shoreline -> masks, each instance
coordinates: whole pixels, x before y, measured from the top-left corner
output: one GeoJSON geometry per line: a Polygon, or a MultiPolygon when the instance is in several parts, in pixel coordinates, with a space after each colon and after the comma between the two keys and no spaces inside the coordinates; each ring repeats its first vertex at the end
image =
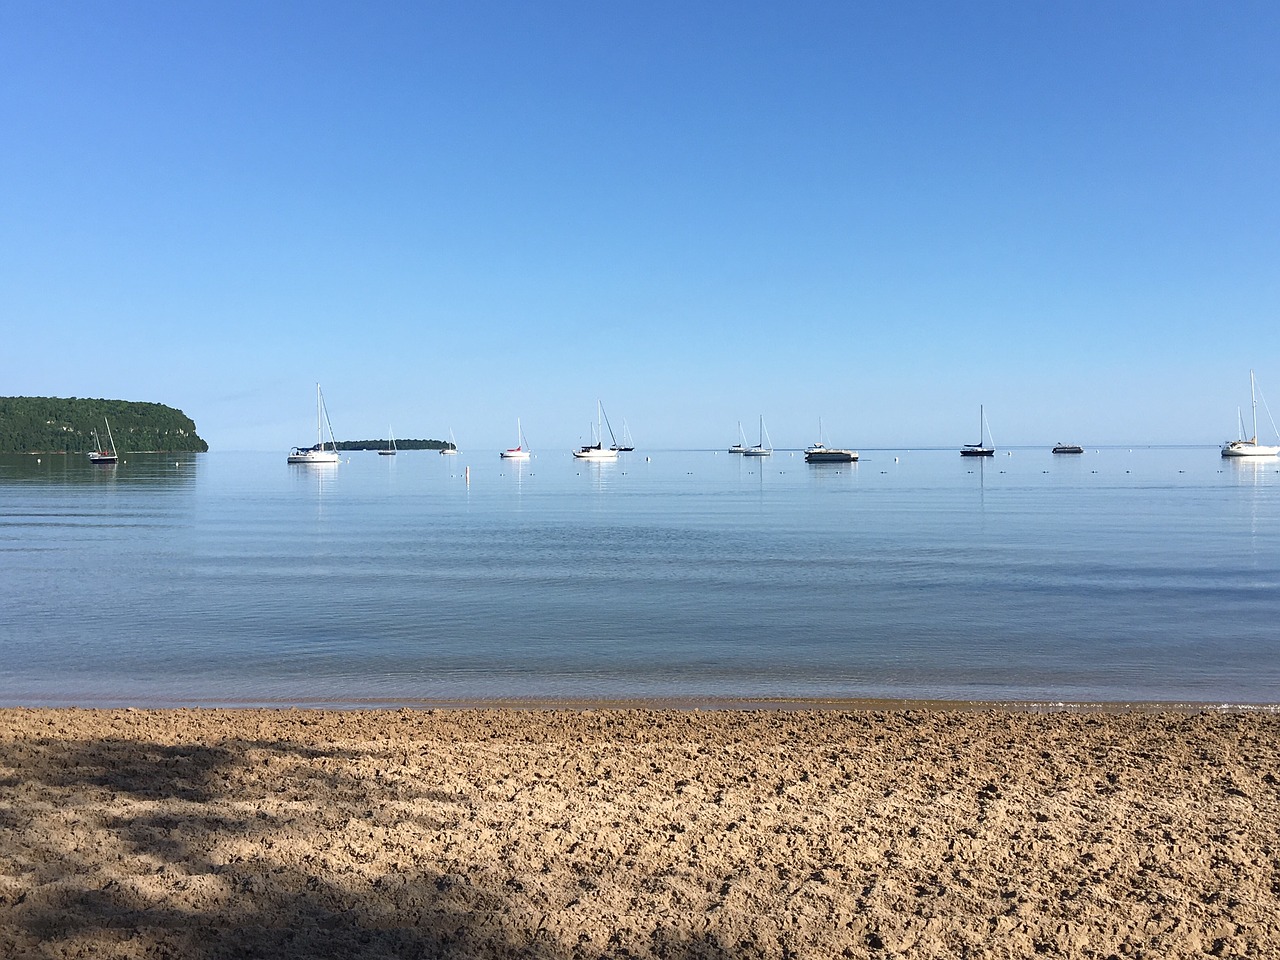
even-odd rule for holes
{"type": "Polygon", "coordinates": [[[138,960],[267,957],[615,958],[1072,957],[1176,958],[1263,955],[1280,940],[1280,714],[1269,711],[926,709],[897,709],[631,709],[487,707],[412,710],[4,708],[0,722],[0,956],[90,956],[138,960]]]}
{"type": "Polygon", "coordinates": [[[705,712],[732,711],[839,712],[890,711],[1056,713],[1171,713],[1188,714],[1207,712],[1280,713],[1280,702],[1160,701],[1015,699],[993,700],[906,699],[873,697],[839,698],[795,697],[729,697],[672,696],[668,697],[627,697],[365,698],[345,700],[324,697],[237,701],[187,698],[171,700],[100,700],[86,697],[74,702],[31,700],[0,701],[0,714],[7,710],[94,711],[178,711],[185,710],[252,711],[306,710],[319,712],[516,710],[521,711],[682,711],[705,712]]]}

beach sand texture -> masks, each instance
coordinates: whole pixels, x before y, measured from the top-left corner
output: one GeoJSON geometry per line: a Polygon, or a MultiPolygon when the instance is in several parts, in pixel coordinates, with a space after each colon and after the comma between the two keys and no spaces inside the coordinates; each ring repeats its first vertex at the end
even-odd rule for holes
{"type": "Polygon", "coordinates": [[[1267,712],[1024,712],[1013,710],[402,710],[398,711],[210,710],[111,711],[12,709],[0,711],[0,956],[18,958],[601,957],[1118,957],[1280,956],[1280,716],[1267,712]]]}

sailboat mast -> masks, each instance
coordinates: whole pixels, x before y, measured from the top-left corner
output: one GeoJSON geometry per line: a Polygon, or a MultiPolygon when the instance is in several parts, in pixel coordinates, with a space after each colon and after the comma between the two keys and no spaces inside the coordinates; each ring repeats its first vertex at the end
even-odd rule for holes
{"type": "Polygon", "coordinates": [[[318,447],[323,450],[323,443],[321,431],[320,416],[323,416],[324,423],[328,428],[330,438],[330,442],[333,452],[337,453],[336,442],[327,413],[327,409],[324,404],[319,384],[317,382],[318,410],[318,447]]]}
{"type": "MultiPolygon", "coordinates": [[[[617,447],[617,440],[607,417],[607,413],[603,411],[602,401],[598,400],[598,407],[599,413],[603,420],[605,427],[609,430],[611,439],[611,446],[617,447]]],[[[602,444],[602,434],[599,439],[602,444]]]]}
{"type": "MultiPolygon", "coordinates": [[[[116,453],[114,442],[110,429],[108,421],[104,415],[104,423],[108,432],[109,442],[113,455],[116,453]]],[[[1256,434],[1256,408],[1255,410],[1255,436],[1256,434]]]]}
{"type": "Polygon", "coordinates": [[[1252,408],[1253,430],[1252,437],[1255,444],[1257,443],[1257,427],[1256,406],[1257,404],[1254,372],[1251,368],[1250,374],[1251,384],[1251,400],[1252,408]]]}

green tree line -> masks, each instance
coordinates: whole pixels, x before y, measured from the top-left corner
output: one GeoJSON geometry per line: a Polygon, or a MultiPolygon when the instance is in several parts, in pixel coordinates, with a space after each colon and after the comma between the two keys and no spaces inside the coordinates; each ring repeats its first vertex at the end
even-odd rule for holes
{"type": "MultiPolygon", "coordinates": [[[[447,449],[453,446],[449,441],[445,441],[429,439],[396,439],[395,444],[398,450],[434,450],[447,449]]],[[[336,442],[337,449],[343,451],[367,451],[387,449],[390,441],[383,439],[377,440],[341,441],[336,442]]]]}
{"type": "Polygon", "coordinates": [[[207,452],[208,444],[197,435],[195,423],[180,410],[157,403],[101,399],[37,397],[0,397],[0,453],[85,453],[94,448],[94,431],[101,435],[102,445],[107,444],[105,423],[109,423],[118,452],[207,452]]]}

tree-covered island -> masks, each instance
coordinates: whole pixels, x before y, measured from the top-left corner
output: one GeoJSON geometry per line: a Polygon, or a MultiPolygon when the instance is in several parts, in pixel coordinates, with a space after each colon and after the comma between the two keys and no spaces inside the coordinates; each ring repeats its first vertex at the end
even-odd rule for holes
{"type": "Polygon", "coordinates": [[[94,448],[94,430],[102,435],[102,444],[106,443],[104,421],[109,422],[118,452],[207,452],[208,444],[197,435],[195,423],[180,410],[158,403],[100,399],[40,397],[0,397],[0,453],[83,454],[94,448]]]}
{"type": "MultiPolygon", "coordinates": [[[[429,439],[397,439],[395,441],[396,448],[400,450],[437,450],[453,448],[453,444],[448,441],[429,439]]],[[[389,441],[385,439],[377,440],[339,441],[335,445],[339,451],[368,451],[383,450],[389,448],[389,441]]]]}

